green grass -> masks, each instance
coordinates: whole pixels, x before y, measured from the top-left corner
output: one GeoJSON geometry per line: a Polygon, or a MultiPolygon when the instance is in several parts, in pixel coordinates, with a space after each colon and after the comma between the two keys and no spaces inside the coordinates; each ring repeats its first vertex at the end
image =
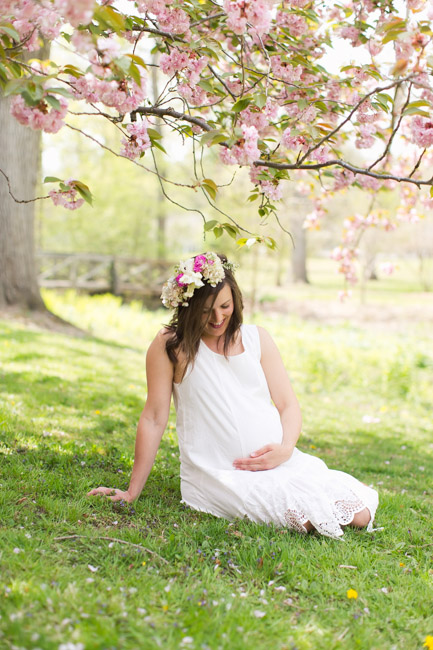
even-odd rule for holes
{"type": "Polygon", "coordinates": [[[433,633],[432,406],[433,354],[427,333],[363,331],[353,326],[326,327],[285,317],[261,318],[278,342],[303,409],[305,425],[299,448],[322,457],[329,466],[347,471],[379,489],[380,503],[375,524],[384,528],[372,534],[348,529],[343,542],[312,535],[306,536],[245,521],[229,522],[190,510],[180,503],[178,454],[173,411],[145,491],[136,503],[128,506],[85,497],[87,490],[101,484],[126,488],[131,467],[136,423],[145,398],[145,349],[159,326],[167,320],[167,312],[142,313],[137,305],[122,307],[113,297],[90,298],[47,294],[59,313],[92,330],[93,338],[77,339],[0,322],[0,648],[55,650],[70,642],[74,649],[122,650],[163,648],[292,650],[353,648],[420,650],[427,635],[433,633]],[[358,591],[358,599],[346,598],[350,587],[358,591]],[[123,539],[133,544],[122,544],[101,538],[123,539]]]}

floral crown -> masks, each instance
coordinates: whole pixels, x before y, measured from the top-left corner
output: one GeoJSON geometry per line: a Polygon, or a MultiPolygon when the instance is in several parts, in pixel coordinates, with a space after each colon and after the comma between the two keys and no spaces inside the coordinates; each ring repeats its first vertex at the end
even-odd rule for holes
{"type": "Polygon", "coordinates": [[[235,265],[229,261],[223,262],[217,254],[212,252],[208,252],[180,262],[175,268],[175,275],[169,278],[163,287],[161,297],[164,306],[168,308],[176,308],[180,306],[188,306],[188,301],[192,296],[195,290],[203,286],[207,282],[214,287],[222,281],[225,277],[225,270],[234,271],[235,265]]]}

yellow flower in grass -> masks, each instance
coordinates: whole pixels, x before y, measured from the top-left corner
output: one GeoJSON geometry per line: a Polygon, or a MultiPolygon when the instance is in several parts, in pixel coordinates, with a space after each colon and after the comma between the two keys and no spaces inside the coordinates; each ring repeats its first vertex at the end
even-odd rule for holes
{"type": "Polygon", "coordinates": [[[427,635],[424,642],[423,647],[425,647],[429,650],[433,650],[433,636],[431,635],[427,635]]]}
{"type": "Polygon", "coordinates": [[[347,598],[350,599],[357,599],[358,597],[358,592],[352,588],[347,591],[347,598]]]}

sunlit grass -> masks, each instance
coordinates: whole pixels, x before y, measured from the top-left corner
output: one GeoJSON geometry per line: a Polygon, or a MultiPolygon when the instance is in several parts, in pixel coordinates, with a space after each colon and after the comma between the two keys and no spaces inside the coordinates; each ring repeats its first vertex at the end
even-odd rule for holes
{"type": "Polygon", "coordinates": [[[384,529],[373,533],[347,530],[345,542],[297,534],[244,521],[229,522],[189,510],[180,504],[178,452],[173,411],[144,494],[134,505],[126,506],[84,497],[87,490],[99,484],[126,487],[131,468],[136,423],[145,398],[145,350],[169,312],[144,312],[139,305],[123,306],[113,296],[94,298],[49,294],[50,305],[63,317],[92,332],[92,338],[76,339],[0,322],[0,563],[0,647],[51,650],[69,642],[89,650],[178,649],[332,649],[342,648],[416,650],[433,630],[432,516],[433,426],[432,410],[433,356],[428,335],[406,331],[386,333],[351,326],[331,327],[281,316],[259,318],[277,340],[304,411],[304,429],[299,448],[323,458],[329,466],[348,471],[379,490],[381,500],[376,524],[384,529]],[[349,600],[346,590],[355,589],[359,597],[349,600]],[[104,537],[132,542],[124,545],[104,537]]]}

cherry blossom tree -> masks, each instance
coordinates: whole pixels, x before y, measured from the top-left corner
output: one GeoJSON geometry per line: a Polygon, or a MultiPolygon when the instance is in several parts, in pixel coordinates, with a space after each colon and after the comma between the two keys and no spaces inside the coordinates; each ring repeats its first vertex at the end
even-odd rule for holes
{"type": "MultiPolygon", "coordinates": [[[[99,115],[122,133],[120,150],[113,152],[159,176],[163,192],[178,180],[160,175],[153,152],[162,148],[160,129],[155,128],[157,120],[162,120],[164,130],[192,147],[194,182],[187,187],[205,193],[213,219],[203,214],[204,229],[219,236],[226,232],[242,246],[262,242],[274,248],[273,238],[245,231],[234,215],[221,213],[217,199],[223,188],[206,174],[201,160],[208,149],[217,151],[222,166],[248,166],[251,180],[250,202],[257,207],[259,221],[277,217],[284,182],[306,183],[312,176],[316,189],[313,212],[307,217],[306,227],[318,228],[326,213],[327,198],[354,185],[372,194],[368,213],[347,216],[341,245],[332,253],[348,282],[355,282],[359,240],[366,228],[394,229],[400,221],[417,222],[432,205],[433,90],[431,80],[433,64],[432,28],[433,4],[424,0],[342,0],[338,2],[311,0],[137,0],[0,0],[0,82],[5,96],[12,96],[12,115],[29,129],[55,133],[65,125],[77,129],[68,122],[68,112],[99,115]],[[40,48],[41,40],[60,42],[69,55],[66,63],[53,59],[27,61],[23,54],[40,48]],[[401,208],[392,219],[377,208],[376,197],[380,191],[394,191],[401,188],[401,208]],[[150,93],[148,78],[155,59],[166,82],[157,98],[150,93]],[[329,64],[333,52],[336,57],[343,44],[349,53],[338,67],[329,64]]],[[[48,194],[55,203],[73,209],[92,199],[90,189],[78,179],[49,178],[45,180],[53,184],[48,194]]],[[[95,137],[82,129],[83,137],[95,137]]],[[[10,181],[2,169],[4,183],[10,181]]]]}

